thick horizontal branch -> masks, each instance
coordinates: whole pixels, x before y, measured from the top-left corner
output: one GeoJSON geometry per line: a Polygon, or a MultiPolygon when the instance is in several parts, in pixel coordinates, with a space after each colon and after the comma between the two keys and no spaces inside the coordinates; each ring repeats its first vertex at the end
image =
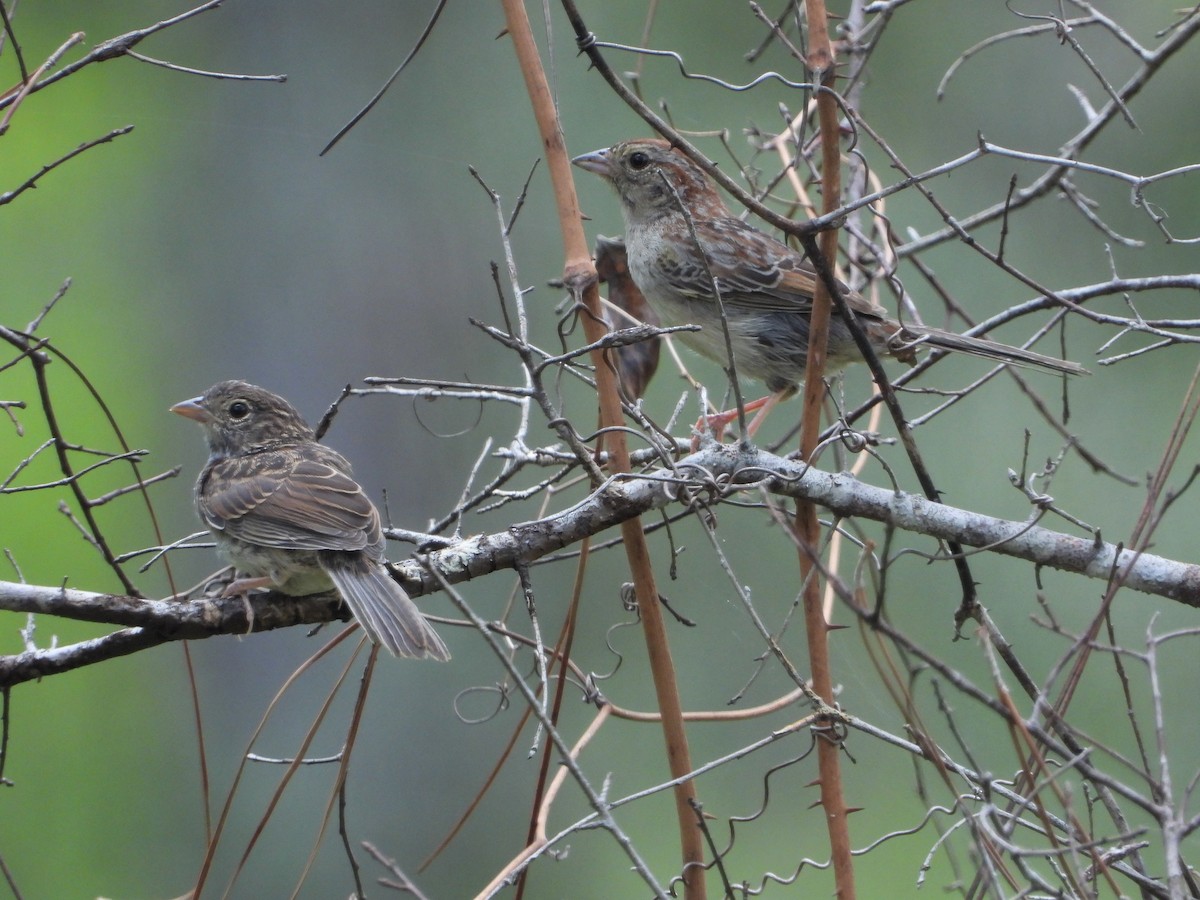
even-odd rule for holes
{"type": "MultiPolygon", "coordinates": [[[[1022,521],[1001,519],[931,501],[919,495],[883,489],[860,482],[853,475],[821,473],[755,450],[751,453],[761,458],[762,473],[772,472],[765,486],[770,492],[808,498],[843,517],[859,517],[886,523],[901,529],[1025,560],[1043,566],[1103,580],[1116,577],[1127,587],[1140,592],[1162,596],[1193,606],[1200,606],[1200,566],[1144,553],[1139,554],[1093,538],[1068,535],[1022,521]]],[[[738,479],[746,477],[747,469],[737,474],[738,479]]]]}
{"type": "Polygon", "coordinates": [[[149,600],[116,594],[106,594],[56,587],[0,582],[0,610],[42,614],[111,625],[130,626],[111,634],[74,644],[27,651],[16,655],[0,656],[0,688],[66,671],[177,640],[205,638],[225,634],[243,634],[303,624],[317,624],[350,617],[337,595],[329,594],[298,598],[272,593],[254,595],[246,603],[240,598],[206,598],[187,601],[149,600]]]}
{"type": "Polygon", "coordinates": [[[60,616],[82,621],[137,627],[158,634],[164,641],[202,638],[220,634],[236,634],[271,630],[294,625],[323,623],[338,619],[348,619],[349,614],[339,611],[340,602],[334,593],[298,598],[266,592],[252,595],[248,606],[241,597],[212,597],[184,601],[143,599],[117,594],[107,594],[64,588],[0,582],[0,609],[60,616]],[[270,602],[273,597],[287,602],[270,602]]]}
{"type": "MultiPolygon", "coordinates": [[[[543,520],[514,525],[504,532],[477,536],[428,557],[451,584],[537,559],[630,518],[677,501],[678,496],[698,495],[709,504],[729,494],[754,489],[814,502],[843,518],[862,518],[889,524],[899,529],[1023,559],[1035,564],[1105,580],[1121,569],[1124,585],[1136,591],[1163,596],[1193,606],[1200,606],[1200,566],[1132,552],[1092,538],[1067,535],[1028,522],[1001,519],[927,500],[923,496],[872,486],[846,473],[832,474],[755,449],[728,444],[711,446],[678,462],[675,474],[661,470],[623,482],[610,482],[576,506],[543,520]]],[[[413,596],[438,590],[437,580],[414,561],[399,566],[405,587],[413,596]]]]}
{"type": "MultiPolygon", "coordinates": [[[[503,532],[481,535],[395,566],[396,575],[411,597],[434,593],[441,587],[427,567],[435,568],[451,585],[531,562],[646,512],[692,497],[711,505],[732,494],[755,490],[814,501],[840,517],[875,520],[908,531],[1018,558],[1043,566],[1105,580],[1118,575],[1126,587],[1200,607],[1200,566],[1143,553],[1139,555],[1093,539],[1064,534],[1024,522],[996,518],[863,483],[849,474],[830,474],[753,448],[714,444],[680,461],[673,472],[664,469],[611,481],[573,507],[540,520],[512,525],[503,532]]],[[[157,601],[53,587],[0,582],[0,610],[45,614],[126,627],[124,631],[81,644],[0,657],[0,687],[168,642],[346,619],[348,614],[334,594],[297,598],[271,593],[252,596],[253,623],[241,599],[205,598],[187,601],[157,601]]]]}

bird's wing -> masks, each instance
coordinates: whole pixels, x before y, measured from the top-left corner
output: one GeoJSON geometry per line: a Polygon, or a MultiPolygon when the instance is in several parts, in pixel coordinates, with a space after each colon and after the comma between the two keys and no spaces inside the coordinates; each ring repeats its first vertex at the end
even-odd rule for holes
{"type": "Polygon", "coordinates": [[[196,502],[202,517],[209,526],[240,540],[266,546],[306,550],[361,550],[383,545],[378,512],[357,483],[336,462],[341,459],[323,447],[320,454],[298,454],[292,448],[221,459],[207,472],[196,502]]]}
{"type": "MultiPolygon", "coordinates": [[[[705,253],[707,269],[693,258],[686,261],[662,253],[661,275],[683,294],[696,298],[711,298],[713,294],[709,273],[716,278],[723,302],[750,311],[810,314],[817,276],[813,268],[802,255],[781,242],[734,217],[695,221],[696,234],[705,253]]],[[[839,282],[847,302],[857,314],[871,318],[884,318],[886,311],[839,282]]]]}

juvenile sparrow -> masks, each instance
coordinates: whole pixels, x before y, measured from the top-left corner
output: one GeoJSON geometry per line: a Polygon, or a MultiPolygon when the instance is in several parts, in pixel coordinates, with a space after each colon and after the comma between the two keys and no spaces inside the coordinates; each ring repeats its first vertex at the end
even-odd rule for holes
{"type": "Polygon", "coordinates": [[[351,465],[335,451],[316,442],[313,430],[286,400],[257,386],[238,381],[219,382],[201,396],[172,406],[171,411],[197,421],[204,429],[211,455],[194,488],[197,512],[215,538],[218,549],[242,576],[224,591],[230,597],[264,586],[295,597],[336,589],[370,638],[397,656],[449,660],[448,649],[384,566],[384,541],[379,513],[352,475],[351,465]]]}
{"type": "MultiPolygon", "coordinates": [[[[773,393],[791,393],[803,379],[806,365],[812,298],[818,276],[802,254],[733,216],[707,175],[688,158],[660,139],[630,140],[574,158],[573,163],[608,180],[618,193],[625,222],[625,240],[630,272],[664,325],[697,324],[701,331],[680,333],[680,340],[707,357],[725,364],[727,353],[720,315],[709,274],[714,277],[724,305],[737,372],[762,380],[773,393]]],[[[920,343],[1006,362],[1074,374],[1087,371],[1077,364],[995,342],[918,325],[903,324],[889,317],[883,308],[841,284],[845,299],[878,352],[915,363],[915,346],[920,343]]],[[[849,328],[835,311],[830,323],[827,361],[831,371],[862,359],[849,328]]]]}

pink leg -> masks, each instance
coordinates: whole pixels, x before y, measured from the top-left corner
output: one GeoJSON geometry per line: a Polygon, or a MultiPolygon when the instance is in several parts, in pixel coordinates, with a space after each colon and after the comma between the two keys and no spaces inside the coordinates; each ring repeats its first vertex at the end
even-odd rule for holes
{"type": "Polygon", "coordinates": [[[763,398],[761,401],[757,401],[758,412],[753,419],[747,426],[747,432],[748,436],[752,437],[765,420],[770,411],[786,396],[782,393],[776,393],[763,398]]]}
{"type": "MultiPolygon", "coordinates": [[[[724,432],[730,423],[738,419],[739,414],[737,408],[701,417],[697,422],[695,428],[698,432],[707,427],[711,429],[715,438],[719,441],[723,439],[724,432]]],[[[746,404],[743,408],[745,413],[758,412],[747,427],[747,436],[752,436],[761,425],[767,414],[781,399],[782,394],[772,394],[746,404]]],[[[694,439],[692,443],[693,452],[698,448],[699,444],[698,439],[694,439]]]]}
{"type": "Polygon", "coordinates": [[[255,618],[252,606],[249,599],[249,595],[252,591],[260,589],[269,589],[273,584],[272,578],[263,576],[254,578],[239,578],[230,583],[222,593],[222,597],[226,598],[240,596],[243,602],[247,617],[248,624],[247,635],[253,631],[255,618]]]}
{"type": "Polygon", "coordinates": [[[250,578],[239,578],[230,583],[221,594],[223,598],[248,595],[252,591],[262,589],[269,589],[273,584],[272,578],[265,576],[250,578]]]}

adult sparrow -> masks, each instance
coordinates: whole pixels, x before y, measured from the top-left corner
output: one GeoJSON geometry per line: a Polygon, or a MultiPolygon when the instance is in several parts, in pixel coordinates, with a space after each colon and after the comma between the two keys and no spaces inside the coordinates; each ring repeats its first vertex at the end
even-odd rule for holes
{"type": "Polygon", "coordinates": [[[241,576],[226,589],[225,596],[235,596],[263,586],[294,597],[336,589],[370,638],[397,656],[449,660],[447,647],[386,569],[380,514],[353,477],[350,464],[337,452],[316,442],[314,432],[290,403],[265,389],[240,381],[224,381],[213,386],[202,396],[171,406],[171,411],[196,421],[203,426],[211,455],[196,484],[195,501],[199,515],[216,540],[217,547],[241,576]]]}
{"type": "MultiPolygon", "coordinates": [[[[625,240],[630,272],[664,325],[697,324],[701,331],[680,333],[680,339],[702,354],[725,364],[728,352],[712,282],[714,278],[724,304],[736,371],[764,381],[771,392],[785,395],[795,390],[805,373],[813,292],[818,276],[802,254],[732,215],[710,179],[695,163],[660,139],[630,140],[574,158],[574,164],[609,181],[618,194],[625,223],[625,240]]],[[[924,344],[1012,363],[1075,374],[1087,371],[1076,364],[1015,347],[919,325],[903,324],[889,317],[884,309],[841,284],[843,295],[878,352],[915,363],[915,345],[924,344]]],[[[831,370],[862,359],[849,329],[835,311],[830,323],[827,358],[831,370]]]]}

